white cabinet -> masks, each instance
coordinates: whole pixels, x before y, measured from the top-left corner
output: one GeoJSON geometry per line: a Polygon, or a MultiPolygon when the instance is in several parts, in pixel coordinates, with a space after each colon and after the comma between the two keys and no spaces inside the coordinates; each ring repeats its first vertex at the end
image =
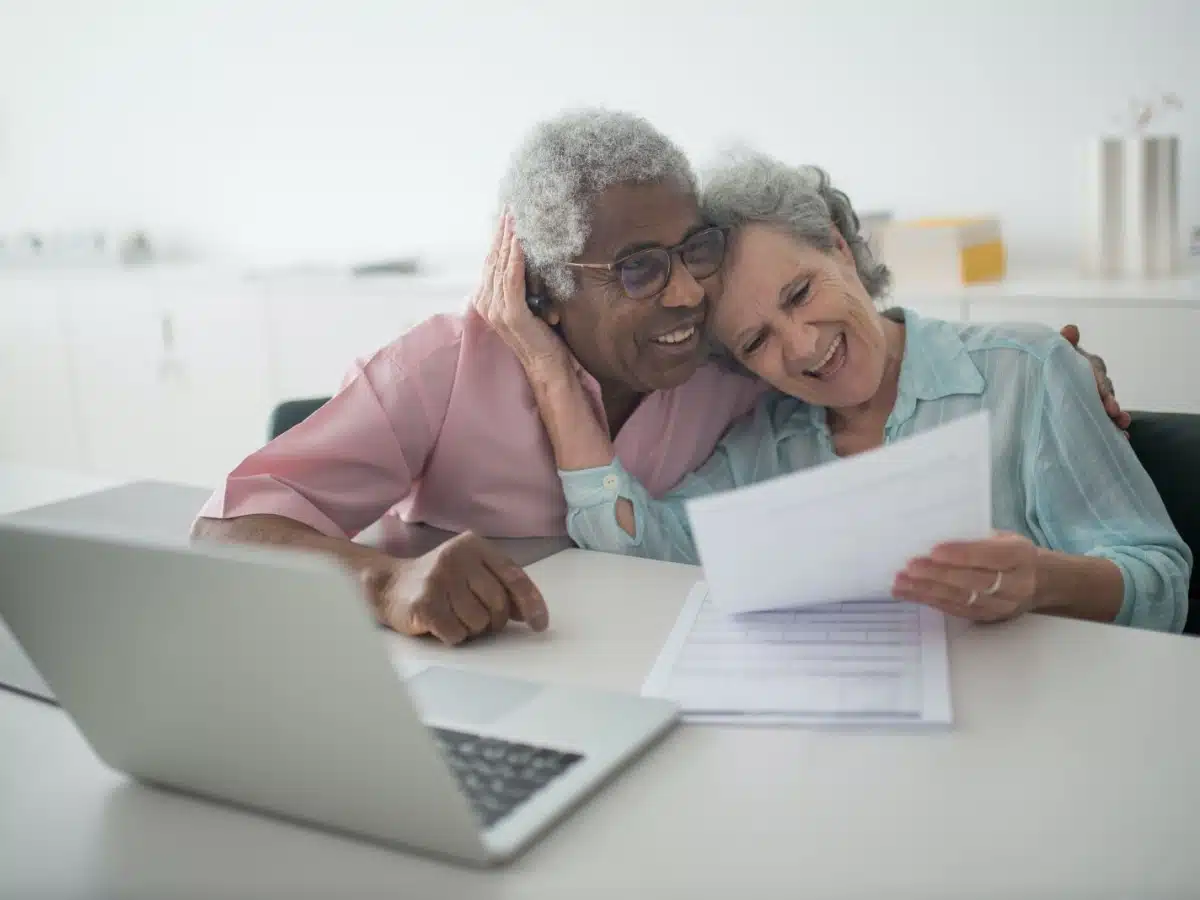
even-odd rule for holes
{"type": "Polygon", "coordinates": [[[270,406],[267,376],[267,345],[261,306],[254,293],[236,278],[178,278],[149,272],[96,277],[89,284],[67,291],[64,299],[71,337],[70,351],[77,374],[81,428],[86,437],[91,472],[107,475],[155,478],[214,486],[235,463],[264,441],[270,406]]]}
{"type": "Polygon", "coordinates": [[[112,476],[153,478],[215,486],[236,463],[266,440],[270,411],[281,400],[332,394],[356,358],[368,355],[432,314],[462,310],[472,285],[460,279],[383,277],[358,279],[325,276],[249,279],[236,273],[163,267],[140,270],[47,271],[0,274],[0,461],[48,465],[112,476]]]}
{"type": "Polygon", "coordinates": [[[1044,324],[1056,330],[1069,323],[1077,324],[1081,332],[1081,346],[1104,359],[1123,408],[1130,410],[1188,412],[1200,412],[1200,307],[1167,307],[1150,305],[1129,306],[1110,304],[1047,303],[1014,300],[971,303],[970,321],[989,322],[1020,321],[1044,324]]]}
{"type": "Polygon", "coordinates": [[[253,279],[230,272],[152,268],[143,270],[0,272],[0,461],[32,463],[128,478],[152,478],[215,486],[245,456],[265,442],[271,408],[284,399],[332,395],[355,359],[372,353],[433,313],[461,311],[471,284],[452,278],[358,278],[315,276],[253,279]]]}
{"type": "Polygon", "coordinates": [[[462,311],[465,307],[471,286],[463,281],[421,278],[383,277],[356,279],[345,277],[323,276],[308,278],[279,278],[262,281],[266,321],[271,340],[271,384],[277,400],[328,396],[336,391],[355,360],[372,354],[418,323],[437,313],[462,311]]]}
{"type": "Polygon", "coordinates": [[[0,279],[0,461],[79,470],[85,463],[73,386],[70,357],[67,348],[67,324],[62,313],[59,284],[39,277],[11,277],[0,279]]]}
{"type": "Polygon", "coordinates": [[[1124,409],[1200,413],[1200,276],[1200,271],[1169,279],[1143,280],[1087,280],[1060,271],[1031,278],[1011,278],[1002,282],[957,288],[902,286],[893,302],[946,318],[978,322],[1035,322],[1057,330],[1072,323],[1080,327],[1082,347],[1104,359],[1124,409]]]}

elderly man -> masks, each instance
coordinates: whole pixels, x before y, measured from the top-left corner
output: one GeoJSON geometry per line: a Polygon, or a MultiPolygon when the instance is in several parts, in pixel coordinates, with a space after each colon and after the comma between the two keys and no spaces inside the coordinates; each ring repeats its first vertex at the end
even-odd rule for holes
{"type": "MultiPolygon", "coordinates": [[[[548,609],[533,583],[486,538],[565,535],[567,510],[551,448],[521,364],[503,341],[475,312],[431,317],[357,365],[337,395],[305,421],[241,462],[201,511],[192,533],[198,538],[285,545],[331,554],[360,575],[379,621],[405,634],[431,634],[451,645],[519,618],[538,631],[548,626],[548,609]],[[402,560],[352,539],[388,514],[461,533],[423,556],[402,560]]],[[[719,291],[724,235],[709,228],[700,213],[695,175],[681,150],[640,117],[587,109],[559,116],[536,127],[511,161],[501,194],[525,250],[531,303],[560,330],[592,402],[602,412],[622,465],[656,495],[665,492],[708,457],[731,422],[752,408],[763,386],[708,364],[703,336],[710,292],[719,291]]],[[[1106,406],[1119,425],[1122,415],[1108,391],[1106,406]]]]}

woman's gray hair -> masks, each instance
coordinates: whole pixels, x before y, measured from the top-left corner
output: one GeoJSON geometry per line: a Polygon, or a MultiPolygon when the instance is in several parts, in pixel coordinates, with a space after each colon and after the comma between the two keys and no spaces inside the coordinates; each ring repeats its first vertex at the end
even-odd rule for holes
{"type": "Polygon", "coordinates": [[[826,252],[835,248],[831,229],[836,226],[852,253],[858,275],[868,294],[878,301],[890,286],[891,274],[886,266],[876,261],[861,231],[859,219],[848,197],[833,186],[826,172],[816,166],[790,166],[764,154],[744,152],[707,174],[702,193],[702,209],[707,220],[716,225],[735,228],[750,223],[759,223],[779,227],[809,245],[826,252]]]}
{"type": "Polygon", "coordinates": [[[573,271],[562,264],[577,259],[590,235],[592,202],[599,193],[612,185],[653,183],[672,179],[691,194],[697,191],[696,177],[682,150],[642,118],[632,114],[601,109],[583,109],[562,113],[537,125],[514,153],[501,187],[501,201],[514,216],[516,232],[522,243],[528,269],[542,278],[551,295],[567,300],[577,289],[573,271]]]}

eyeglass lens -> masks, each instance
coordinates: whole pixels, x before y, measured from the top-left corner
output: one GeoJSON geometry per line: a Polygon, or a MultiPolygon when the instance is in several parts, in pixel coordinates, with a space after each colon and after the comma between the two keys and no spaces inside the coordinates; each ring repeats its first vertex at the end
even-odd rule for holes
{"type": "MultiPolygon", "coordinates": [[[[671,252],[664,248],[650,248],[632,254],[620,261],[618,268],[623,288],[632,299],[642,299],[652,296],[665,288],[670,278],[671,264],[671,252]]],[[[678,248],[681,260],[693,278],[702,279],[711,276],[721,265],[725,248],[725,236],[723,231],[717,228],[710,228],[693,235],[678,248]]]]}

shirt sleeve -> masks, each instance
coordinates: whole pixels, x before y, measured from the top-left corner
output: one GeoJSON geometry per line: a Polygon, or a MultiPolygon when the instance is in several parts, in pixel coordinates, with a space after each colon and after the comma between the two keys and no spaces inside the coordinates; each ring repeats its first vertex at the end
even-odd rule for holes
{"type": "Polygon", "coordinates": [[[445,420],[460,344],[431,332],[445,323],[425,323],[401,339],[354,366],[337,394],[309,417],[246,458],[231,473],[199,513],[200,517],[233,518],[256,514],[272,514],[298,521],[328,536],[351,538],[381,518],[389,509],[408,495],[415,479],[420,476],[445,420]]]}
{"type": "Polygon", "coordinates": [[[1064,341],[1052,348],[1042,368],[1042,385],[1031,408],[1033,440],[1028,443],[1027,476],[1032,479],[1030,519],[1035,532],[1043,534],[1051,549],[1109,559],[1121,569],[1124,583],[1123,603],[1115,620],[1118,624],[1180,633],[1186,620],[1192,555],[1173,525],[1156,488],[1124,435],[1111,423],[1098,396],[1089,364],[1064,341]]]}
{"type": "Polygon", "coordinates": [[[590,469],[559,472],[568,508],[567,529],[572,540],[581,548],[626,555],[695,564],[699,561],[685,506],[690,499],[732,489],[779,473],[777,468],[755,464],[763,458],[774,459],[774,448],[769,416],[760,408],[734,423],[717,445],[711,457],[663,496],[656,499],[615,457],[609,465],[590,469]],[[634,511],[635,535],[628,534],[616,520],[616,505],[619,498],[629,499],[634,511]]]}

